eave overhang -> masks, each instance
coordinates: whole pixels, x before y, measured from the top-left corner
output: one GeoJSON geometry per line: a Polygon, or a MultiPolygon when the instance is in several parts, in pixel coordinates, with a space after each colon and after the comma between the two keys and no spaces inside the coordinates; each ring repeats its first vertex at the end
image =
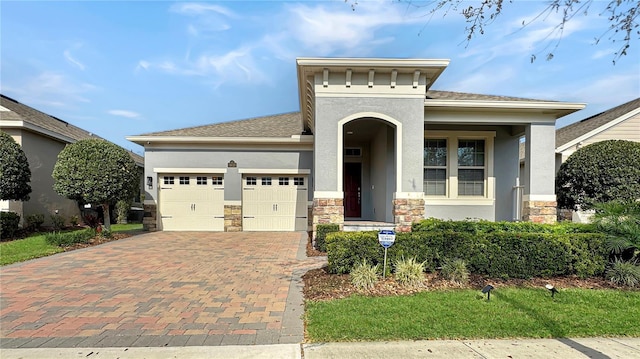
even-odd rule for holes
{"type": "Polygon", "coordinates": [[[554,101],[490,101],[468,100],[449,100],[427,99],[424,104],[425,110],[432,109],[438,109],[446,111],[501,111],[524,112],[534,112],[552,115],[557,119],[583,109],[587,106],[585,103],[556,102],[554,101]]]}
{"type": "Polygon", "coordinates": [[[143,146],[150,144],[249,144],[262,145],[266,144],[271,145],[286,145],[313,144],[313,136],[309,135],[296,135],[289,137],[226,137],[184,136],[129,136],[125,139],[143,146]]]}
{"type": "Polygon", "coordinates": [[[314,77],[318,74],[323,75],[323,86],[327,85],[329,74],[336,73],[344,74],[344,83],[339,86],[350,88],[351,77],[357,74],[366,74],[369,79],[369,87],[373,87],[373,77],[382,75],[388,78],[388,86],[394,88],[395,82],[399,75],[410,75],[413,79],[413,87],[417,88],[419,81],[423,87],[426,83],[425,95],[427,89],[436,81],[449,64],[450,60],[446,59],[395,59],[373,58],[296,58],[299,93],[300,108],[302,115],[303,127],[306,132],[313,133],[315,125],[315,112],[314,108],[315,96],[315,86],[314,77]]]}

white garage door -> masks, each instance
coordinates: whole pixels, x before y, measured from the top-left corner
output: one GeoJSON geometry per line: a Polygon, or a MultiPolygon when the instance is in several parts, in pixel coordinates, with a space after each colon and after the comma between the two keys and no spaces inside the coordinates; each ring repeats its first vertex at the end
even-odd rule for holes
{"type": "Polygon", "coordinates": [[[243,196],[242,200],[243,220],[243,231],[307,231],[307,208],[308,194],[307,176],[293,175],[274,176],[268,175],[248,176],[243,177],[243,196]]]}
{"type": "Polygon", "coordinates": [[[159,202],[159,211],[163,230],[170,231],[224,231],[224,190],[223,179],[222,175],[192,174],[161,174],[159,178],[160,187],[159,202]]]}

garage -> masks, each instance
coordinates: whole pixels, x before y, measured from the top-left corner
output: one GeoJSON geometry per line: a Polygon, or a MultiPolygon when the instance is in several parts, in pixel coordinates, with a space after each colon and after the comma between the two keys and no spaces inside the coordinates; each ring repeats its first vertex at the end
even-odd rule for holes
{"type": "Polygon", "coordinates": [[[293,175],[258,175],[246,174],[242,180],[243,186],[242,195],[243,231],[306,231],[308,224],[308,176],[299,174],[293,175]]]}
{"type": "Polygon", "coordinates": [[[224,231],[224,177],[220,174],[189,174],[179,173],[173,174],[159,174],[159,212],[163,230],[168,231],[224,231]]]}

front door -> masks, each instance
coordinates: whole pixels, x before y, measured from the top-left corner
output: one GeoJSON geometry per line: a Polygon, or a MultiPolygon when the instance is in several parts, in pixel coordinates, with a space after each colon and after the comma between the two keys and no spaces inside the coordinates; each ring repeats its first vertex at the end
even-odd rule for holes
{"type": "Polygon", "coordinates": [[[345,163],[344,172],[344,177],[345,217],[361,217],[361,163],[345,163]]]}

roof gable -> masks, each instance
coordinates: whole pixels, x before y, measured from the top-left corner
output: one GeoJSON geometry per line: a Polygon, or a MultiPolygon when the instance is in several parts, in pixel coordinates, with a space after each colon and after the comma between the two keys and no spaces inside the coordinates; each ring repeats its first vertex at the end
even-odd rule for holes
{"type": "Polygon", "coordinates": [[[599,132],[603,131],[608,128],[610,124],[615,124],[615,120],[624,120],[624,117],[634,111],[640,112],[640,97],[633,100],[577,122],[561,128],[556,131],[556,148],[559,149],[585,136],[594,131],[599,132]]]}

